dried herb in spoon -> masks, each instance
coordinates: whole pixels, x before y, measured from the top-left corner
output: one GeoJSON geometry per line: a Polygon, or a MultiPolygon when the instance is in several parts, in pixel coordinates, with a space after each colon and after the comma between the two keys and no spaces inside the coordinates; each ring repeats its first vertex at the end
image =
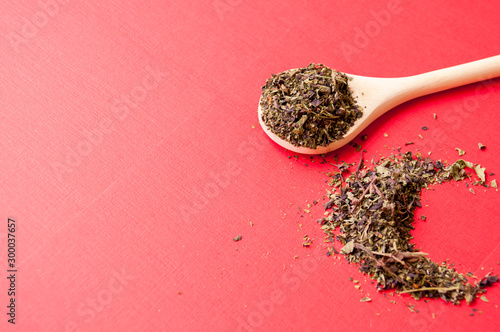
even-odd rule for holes
{"type": "Polygon", "coordinates": [[[331,69],[321,64],[311,64],[307,67],[286,71],[271,77],[262,88],[262,96],[260,105],[262,110],[262,120],[274,134],[296,146],[314,149],[318,146],[326,146],[332,142],[342,139],[344,135],[362,114],[361,108],[356,105],[348,85],[348,78],[345,74],[331,69]]]}

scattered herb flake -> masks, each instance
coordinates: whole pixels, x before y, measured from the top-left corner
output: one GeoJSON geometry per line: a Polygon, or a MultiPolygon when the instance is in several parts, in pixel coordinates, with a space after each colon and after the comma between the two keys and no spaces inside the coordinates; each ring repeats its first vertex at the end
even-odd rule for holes
{"type": "Polygon", "coordinates": [[[233,242],[234,240],[236,242],[241,240],[242,238],[242,236],[241,235],[237,235],[237,236],[233,238],[233,242]]]}
{"type": "Polygon", "coordinates": [[[481,167],[479,164],[474,167],[475,171],[480,180],[484,183],[485,181],[485,168],[481,168],[481,167]]]}
{"type": "Polygon", "coordinates": [[[306,235],[304,235],[303,238],[303,247],[310,247],[312,243],[312,239],[311,239],[306,235]]]}
{"type": "Polygon", "coordinates": [[[467,153],[465,151],[460,149],[461,148],[455,148],[456,151],[457,149],[459,156],[465,155],[463,154],[467,153]]]}

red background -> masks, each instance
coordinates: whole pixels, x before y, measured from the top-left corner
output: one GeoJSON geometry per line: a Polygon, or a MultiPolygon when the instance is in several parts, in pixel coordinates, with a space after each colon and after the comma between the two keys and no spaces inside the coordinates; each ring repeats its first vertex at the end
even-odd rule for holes
{"type": "MultiPolygon", "coordinates": [[[[329,164],[320,164],[321,158],[298,157],[274,144],[258,126],[257,107],[261,87],[270,74],[318,62],[352,74],[385,77],[413,75],[500,54],[499,1],[334,1],[250,1],[236,0],[178,1],[47,1],[23,0],[1,4],[0,121],[0,181],[0,258],[3,274],[7,269],[7,218],[17,220],[17,326],[6,323],[7,279],[0,277],[1,330],[36,331],[280,331],[373,330],[402,331],[496,329],[500,316],[500,291],[496,285],[486,295],[489,301],[457,306],[438,301],[416,301],[407,296],[384,296],[344,258],[327,257],[322,233],[315,220],[321,217],[329,164]],[[321,202],[309,214],[298,211],[317,198],[321,202]],[[301,247],[304,233],[315,240],[310,248],[301,247]],[[367,294],[373,299],[368,304],[358,301],[367,294]],[[360,280],[360,291],[348,278],[360,280]],[[240,243],[231,239],[241,233],[240,243]],[[406,305],[415,305],[415,314],[406,305]]],[[[354,140],[368,150],[367,159],[375,154],[388,155],[400,145],[403,151],[432,151],[432,157],[452,161],[458,158],[457,147],[466,151],[465,159],[485,166],[488,172],[500,173],[498,124],[500,119],[500,79],[494,79],[413,100],[387,113],[367,129],[368,141],[354,140]],[[482,152],[477,148],[478,141],[488,147],[482,152]],[[404,147],[409,140],[417,144],[404,147]]],[[[479,278],[500,268],[498,192],[477,187],[473,196],[463,183],[452,183],[423,193],[425,222],[417,221],[414,242],[438,262],[449,258],[460,272],[474,272],[479,278]]],[[[341,161],[356,162],[360,155],[348,145],[325,158],[331,162],[337,152],[341,161]]]]}

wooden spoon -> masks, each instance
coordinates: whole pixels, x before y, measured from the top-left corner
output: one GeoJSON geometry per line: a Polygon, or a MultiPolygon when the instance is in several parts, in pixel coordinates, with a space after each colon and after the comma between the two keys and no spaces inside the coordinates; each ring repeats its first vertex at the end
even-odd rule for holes
{"type": "Polygon", "coordinates": [[[500,76],[500,55],[414,76],[395,78],[377,78],[346,74],[350,78],[349,85],[354,98],[363,111],[363,116],[359,118],[342,139],[331,143],[327,146],[319,146],[315,149],[295,146],[279,137],[269,130],[262,119],[262,111],[259,102],[258,114],[260,124],[268,136],[279,145],[293,152],[304,154],[321,154],[330,152],[339,148],[353,140],[360,132],[379,117],[389,110],[411,99],[460,86],[500,76]]]}

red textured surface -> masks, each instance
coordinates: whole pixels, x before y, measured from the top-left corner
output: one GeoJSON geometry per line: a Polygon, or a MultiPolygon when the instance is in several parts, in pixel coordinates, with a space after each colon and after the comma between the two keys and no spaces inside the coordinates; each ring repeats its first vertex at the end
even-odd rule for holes
{"type": "MultiPolygon", "coordinates": [[[[315,220],[323,214],[321,203],[302,216],[297,210],[325,194],[328,165],[320,164],[321,159],[300,156],[298,160],[269,140],[260,129],[256,118],[260,87],[271,74],[317,62],[354,74],[387,77],[412,75],[499,54],[500,21],[498,1],[359,1],[313,2],[209,0],[205,1],[41,1],[23,0],[1,5],[0,120],[0,191],[1,331],[310,331],[375,329],[383,331],[468,330],[494,330],[500,317],[500,289],[496,285],[486,295],[489,301],[456,307],[441,301],[418,302],[406,296],[385,297],[344,258],[327,257],[323,236],[315,220]],[[7,323],[7,218],[17,222],[16,326],[7,323]],[[315,240],[310,248],[301,247],[304,233],[315,240]],[[356,290],[349,277],[360,280],[361,290],[356,290]],[[415,304],[419,313],[411,313],[406,304],[415,304]],[[371,296],[371,303],[360,303],[361,296],[371,296]],[[240,233],[243,238],[239,243],[231,239],[240,233]]],[[[452,161],[458,158],[456,147],[466,150],[465,158],[500,174],[498,123],[500,119],[500,79],[496,79],[413,100],[389,112],[367,129],[366,156],[391,154],[392,149],[432,151],[432,157],[452,161]],[[483,152],[477,148],[478,141],[487,146],[483,152]]],[[[415,243],[439,262],[449,258],[460,272],[474,272],[480,277],[500,269],[498,191],[477,188],[475,196],[461,183],[440,186],[423,194],[425,222],[416,223],[415,243]]],[[[338,151],[340,160],[357,161],[360,155],[349,145],[338,151]]]]}

